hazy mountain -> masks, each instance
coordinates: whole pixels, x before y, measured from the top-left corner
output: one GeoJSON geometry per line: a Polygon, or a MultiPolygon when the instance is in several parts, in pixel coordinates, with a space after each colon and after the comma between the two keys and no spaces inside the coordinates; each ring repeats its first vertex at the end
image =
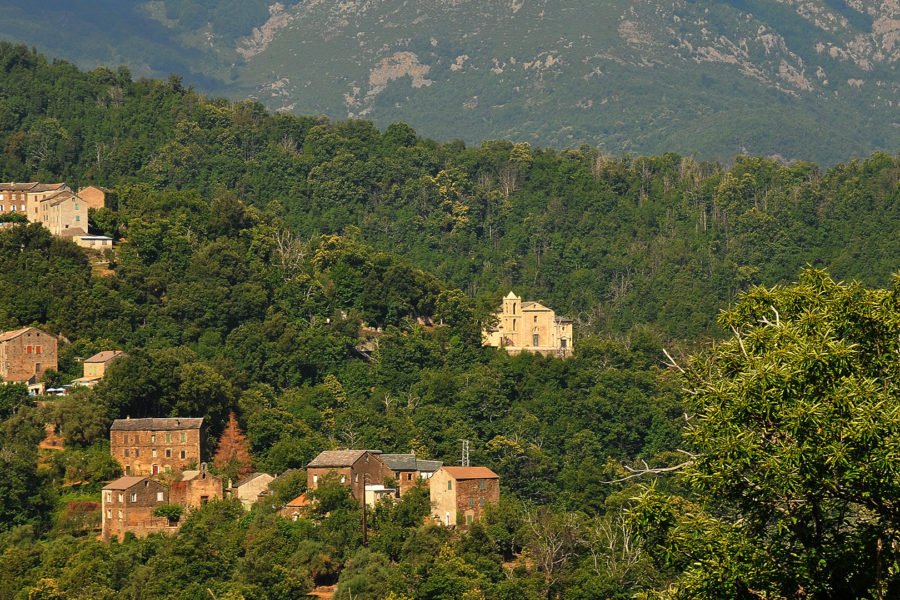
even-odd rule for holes
{"type": "Polygon", "coordinates": [[[18,0],[0,8],[0,37],[25,42],[83,65],[126,63],[136,74],[158,75],[177,70],[199,89],[233,97],[253,96],[270,107],[299,113],[368,118],[383,126],[393,121],[407,121],[425,136],[474,142],[501,137],[561,147],[590,143],[612,152],[660,153],[669,150],[725,159],[742,152],[829,163],[881,149],[893,151],[900,145],[898,58],[900,54],[900,3],[896,0],[758,0],[645,2],[633,0],[552,2],[545,0],[351,0],[340,2],[314,0],[298,3],[168,1],[42,2],[40,10],[18,0]]]}

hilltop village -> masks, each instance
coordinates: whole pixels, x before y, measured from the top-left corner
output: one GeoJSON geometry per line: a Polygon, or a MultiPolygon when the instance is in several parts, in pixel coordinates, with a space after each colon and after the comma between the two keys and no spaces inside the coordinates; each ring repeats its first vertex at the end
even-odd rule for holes
{"type": "MultiPolygon", "coordinates": [[[[225,497],[237,498],[248,511],[255,502],[269,502],[280,478],[297,475],[295,469],[279,474],[249,471],[236,481],[222,479],[207,468],[210,455],[204,418],[186,417],[119,418],[113,421],[109,433],[109,451],[124,474],[101,489],[100,523],[102,540],[122,539],[129,533],[140,538],[152,533],[176,533],[182,522],[181,513],[225,497]]],[[[484,516],[486,507],[500,501],[500,477],[487,467],[469,465],[467,441],[460,466],[444,465],[441,461],[421,459],[414,453],[388,453],[371,449],[322,450],[306,467],[306,492],[281,506],[280,515],[295,520],[308,510],[321,483],[331,480],[345,486],[356,501],[371,509],[386,498],[399,499],[417,486],[428,488],[433,522],[465,531],[484,516]]],[[[57,338],[32,326],[0,334],[0,375],[4,383],[23,383],[33,396],[64,394],[76,386],[92,387],[102,380],[110,364],[128,355],[120,350],[105,350],[83,360],[83,375],[63,388],[47,388],[43,379],[44,373],[57,370],[57,338]]],[[[511,355],[527,352],[565,357],[572,351],[572,320],[556,317],[552,310],[536,302],[524,302],[511,291],[493,320],[498,324],[481,332],[484,345],[502,348],[511,355]]],[[[73,195],[66,193],[66,201],[73,202],[73,195]]],[[[28,190],[43,189],[37,183],[28,190]]]]}

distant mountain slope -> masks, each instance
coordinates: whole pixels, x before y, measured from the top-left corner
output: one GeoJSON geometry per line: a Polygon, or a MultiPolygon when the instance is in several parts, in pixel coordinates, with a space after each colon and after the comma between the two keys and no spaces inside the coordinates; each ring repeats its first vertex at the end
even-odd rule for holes
{"type": "MultiPolygon", "coordinates": [[[[632,0],[551,2],[547,0],[395,0],[308,1],[290,4],[253,2],[210,8],[199,2],[125,2],[108,17],[118,33],[108,38],[110,60],[133,61],[119,45],[130,41],[129,30],[150,39],[142,66],[148,71],[183,62],[188,81],[209,91],[236,97],[256,96],[270,107],[299,113],[368,118],[383,126],[394,121],[406,121],[426,136],[475,142],[496,137],[562,147],[589,143],[613,152],[657,153],[671,150],[703,157],[728,159],[740,151],[829,164],[877,149],[893,151],[900,145],[900,83],[896,70],[900,49],[900,3],[829,0],[717,0],[652,3],[632,0]],[[176,44],[190,52],[167,60],[167,44],[176,44]]],[[[30,41],[73,60],[85,62],[80,41],[58,52],[52,44],[56,30],[30,41]]],[[[17,18],[40,17],[23,3],[17,18]]],[[[0,34],[9,38],[8,27],[0,26],[0,34]]]]}

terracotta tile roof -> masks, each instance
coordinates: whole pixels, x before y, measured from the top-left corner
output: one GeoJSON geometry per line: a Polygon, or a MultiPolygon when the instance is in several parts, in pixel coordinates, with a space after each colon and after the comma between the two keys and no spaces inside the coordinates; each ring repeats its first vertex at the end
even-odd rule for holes
{"type": "Polygon", "coordinates": [[[302,494],[293,500],[286,504],[286,507],[301,507],[310,505],[311,501],[307,498],[305,494],[302,494]]]}
{"type": "Polygon", "coordinates": [[[21,329],[17,330],[0,333],[0,342],[4,342],[14,338],[32,328],[26,327],[21,329]]]}
{"type": "Polygon", "coordinates": [[[498,475],[486,467],[453,467],[445,466],[441,468],[446,471],[449,475],[458,480],[463,479],[491,479],[495,478],[499,479],[498,475]]]}
{"type": "Polygon", "coordinates": [[[311,467],[317,467],[321,468],[334,467],[347,467],[351,466],[361,457],[367,452],[375,456],[382,454],[377,450],[364,450],[347,450],[323,451],[306,466],[311,467]]]}
{"type": "Polygon", "coordinates": [[[129,488],[146,479],[146,477],[136,476],[125,476],[104,486],[103,490],[124,490],[129,488]]]}
{"type": "Polygon", "coordinates": [[[125,354],[123,351],[114,350],[112,351],[103,351],[96,354],[92,356],[84,361],[86,363],[104,363],[114,358],[125,354]]]}
{"type": "Polygon", "coordinates": [[[389,468],[394,471],[412,471],[417,470],[417,462],[414,454],[383,454],[379,456],[389,468]]]}
{"type": "Polygon", "coordinates": [[[118,419],[114,420],[110,430],[135,431],[145,431],[143,430],[157,431],[191,429],[199,429],[203,423],[203,418],[139,418],[135,419],[118,419]]]}

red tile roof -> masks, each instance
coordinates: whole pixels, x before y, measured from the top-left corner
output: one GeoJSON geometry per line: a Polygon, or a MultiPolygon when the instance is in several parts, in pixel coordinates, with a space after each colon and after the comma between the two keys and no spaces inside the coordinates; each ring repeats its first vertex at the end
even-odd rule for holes
{"type": "Polygon", "coordinates": [[[124,354],[124,352],[116,350],[111,351],[103,351],[96,354],[92,356],[84,361],[86,363],[104,363],[116,357],[124,354]]]}
{"type": "Polygon", "coordinates": [[[499,479],[498,475],[486,467],[455,467],[445,466],[441,468],[446,471],[449,475],[458,480],[463,479],[491,479],[495,478],[499,479]]]}
{"type": "Polygon", "coordinates": [[[21,329],[17,330],[0,333],[0,342],[3,342],[12,339],[25,332],[32,328],[26,327],[21,329]]]}

